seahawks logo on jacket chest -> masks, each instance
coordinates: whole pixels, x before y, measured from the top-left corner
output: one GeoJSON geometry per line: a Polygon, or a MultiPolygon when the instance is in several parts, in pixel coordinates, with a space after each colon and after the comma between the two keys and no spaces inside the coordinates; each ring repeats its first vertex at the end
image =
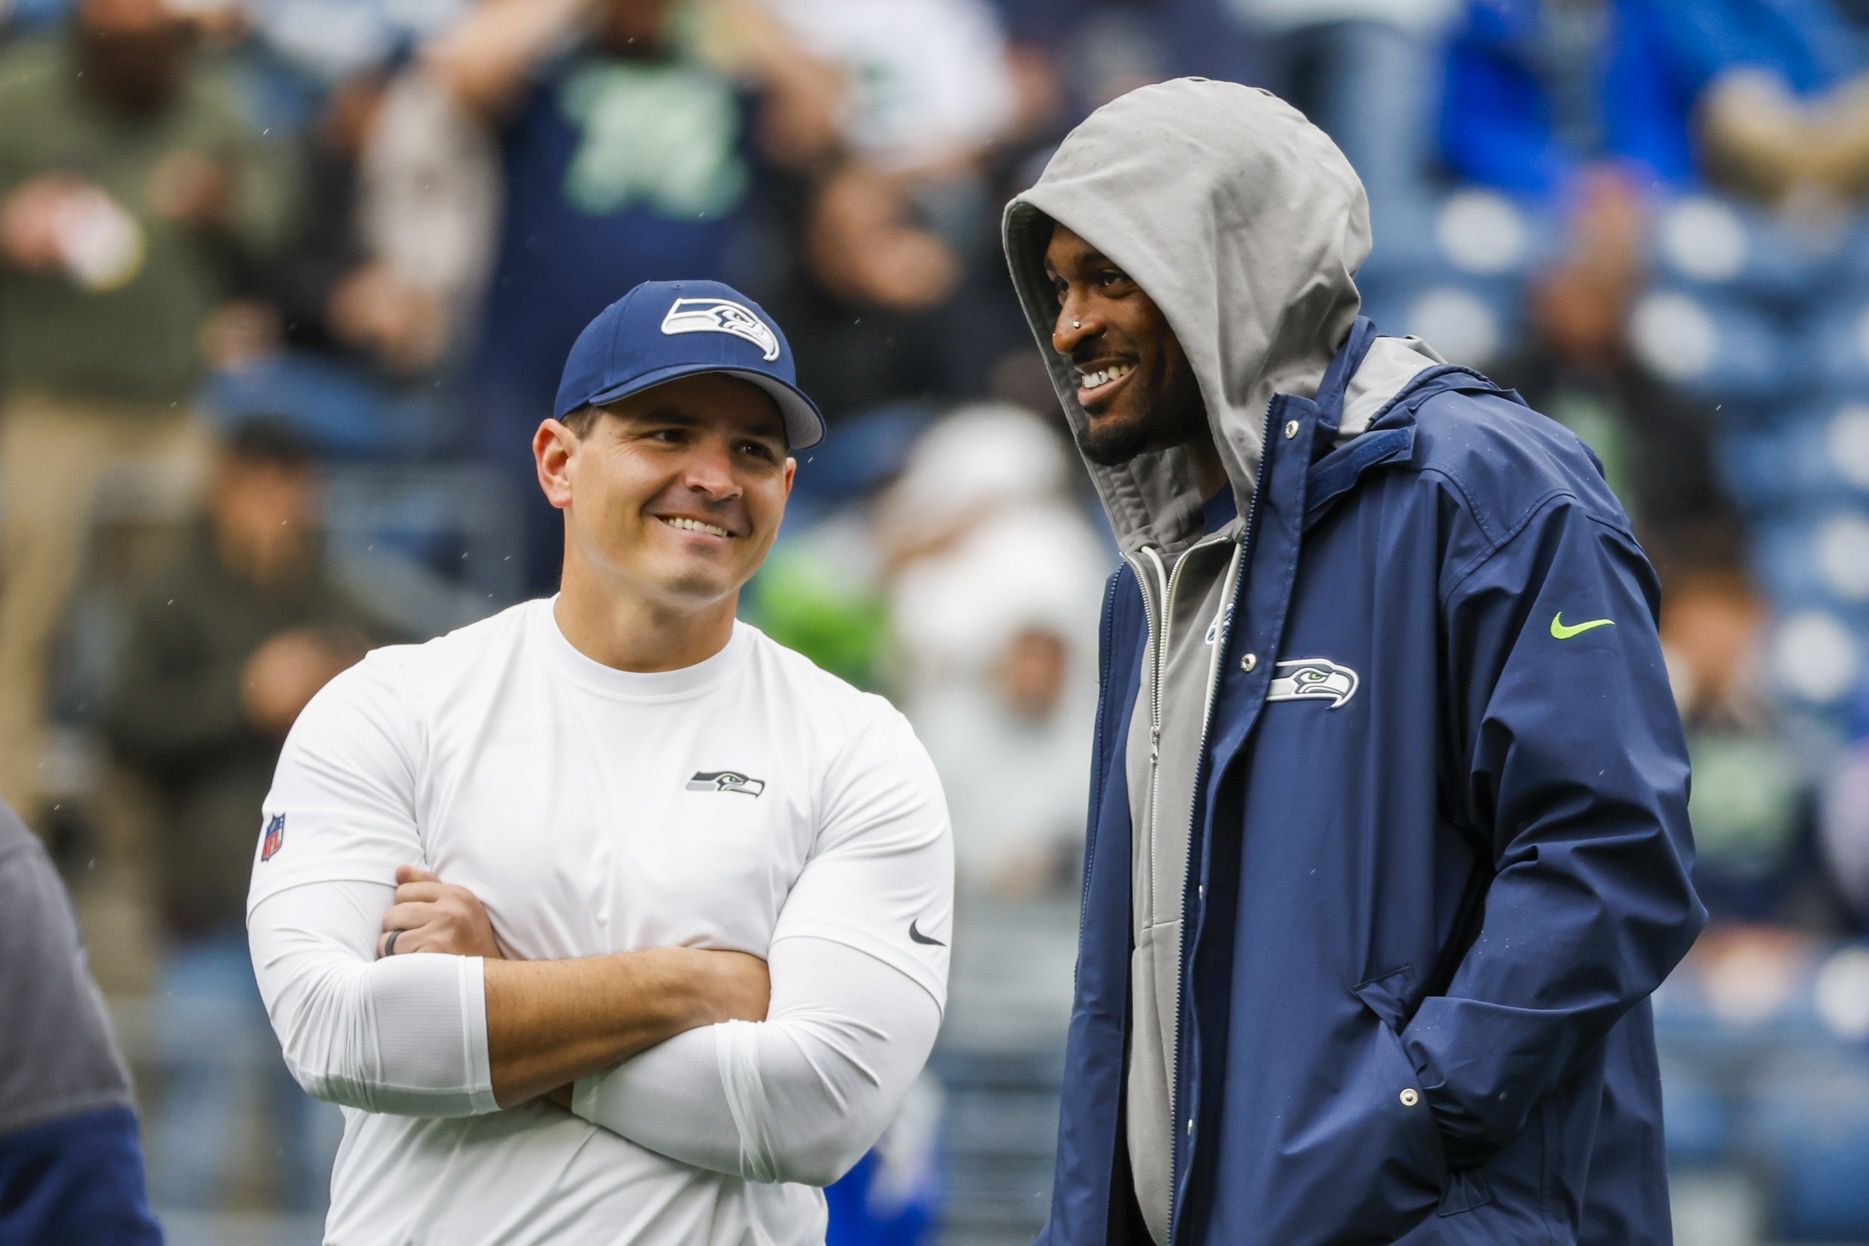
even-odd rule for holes
{"type": "Polygon", "coordinates": [[[1278,673],[1271,681],[1265,698],[1268,702],[1319,699],[1329,701],[1328,709],[1340,708],[1354,696],[1359,685],[1359,678],[1352,669],[1321,658],[1306,658],[1277,662],[1274,667],[1278,673]]]}

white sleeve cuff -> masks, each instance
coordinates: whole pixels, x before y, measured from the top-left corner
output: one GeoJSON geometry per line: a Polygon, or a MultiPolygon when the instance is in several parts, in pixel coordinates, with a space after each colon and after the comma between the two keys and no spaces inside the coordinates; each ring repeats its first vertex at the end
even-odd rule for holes
{"type": "Polygon", "coordinates": [[[393,900],[394,887],[372,883],[320,883],[291,888],[260,900],[249,918],[249,937],[256,977],[290,1072],[312,1096],[367,1111],[434,1117],[482,1114],[498,1109],[492,1093],[486,1024],[484,966],[482,959],[419,953],[374,960],[375,936],[382,913],[393,900]]]}

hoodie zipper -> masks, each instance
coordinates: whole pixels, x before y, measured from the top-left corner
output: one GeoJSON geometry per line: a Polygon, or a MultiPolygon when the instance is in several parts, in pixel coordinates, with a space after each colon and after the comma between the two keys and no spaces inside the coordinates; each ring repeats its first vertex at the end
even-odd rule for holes
{"type": "Polygon", "coordinates": [[[1218,678],[1231,628],[1233,597],[1237,592],[1253,532],[1255,517],[1264,493],[1272,447],[1273,410],[1277,401],[1276,394],[1267,404],[1262,426],[1261,451],[1255,483],[1234,556],[1229,582],[1221,600],[1221,616],[1206,701],[1188,817],[1189,833],[1182,899],[1181,932],[1177,969],[1176,1005],[1168,1056],[1170,1101],[1172,1105],[1168,1238],[1169,1246],[1175,1244],[1175,1217],[1184,1134],[1191,1142],[1191,1116],[1184,1125],[1179,1082],[1180,1015],[1188,1006],[1186,989],[1193,931],[1187,919],[1188,882],[1193,881],[1198,838],[1196,820],[1200,806],[1202,772],[1217,699],[1218,678]]]}
{"type": "MultiPolygon", "coordinates": [[[[1153,572],[1150,582],[1160,587],[1161,597],[1160,618],[1146,589],[1142,593],[1151,649],[1144,655],[1153,676],[1148,701],[1150,736],[1150,768],[1148,802],[1146,808],[1150,892],[1148,917],[1152,925],[1159,919],[1153,906],[1153,890],[1157,873],[1156,848],[1159,818],[1160,776],[1159,758],[1163,721],[1163,686],[1166,681],[1175,593],[1184,567],[1202,543],[1198,542],[1177,558],[1171,571],[1154,548],[1145,547],[1135,556],[1124,555],[1140,581],[1146,574],[1142,565],[1145,558],[1153,572]]],[[[1180,969],[1185,953],[1187,932],[1185,899],[1187,874],[1183,873],[1181,936],[1178,946],[1175,1012],[1171,1015],[1166,1054],[1170,1100],[1169,1127],[1173,1146],[1181,1129],[1175,1094],[1178,1065],[1179,1021],[1182,995],[1180,969]]],[[[1203,756],[1210,727],[1225,637],[1216,632],[1205,697],[1202,736],[1197,757],[1203,756]]],[[[1215,625],[1225,628],[1237,571],[1240,545],[1236,544],[1226,575],[1215,625]]],[[[1187,822],[1189,837],[1188,861],[1191,867],[1195,826],[1192,809],[1187,822]]],[[[1170,1170],[1170,1212],[1172,1217],[1174,1173],[1170,1170]]]]}

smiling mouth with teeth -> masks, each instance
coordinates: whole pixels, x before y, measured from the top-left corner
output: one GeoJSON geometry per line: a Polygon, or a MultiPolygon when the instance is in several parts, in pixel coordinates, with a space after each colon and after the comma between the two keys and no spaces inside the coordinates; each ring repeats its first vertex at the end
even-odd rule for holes
{"type": "Polygon", "coordinates": [[[727,529],[698,520],[684,517],[662,517],[662,521],[679,529],[703,533],[727,539],[732,535],[727,529]]]}
{"type": "Polygon", "coordinates": [[[1123,378],[1134,370],[1134,364],[1118,363],[1093,371],[1079,371],[1078,378],[1080,389],[1087,391],[1094,391],[1123,378]]]}

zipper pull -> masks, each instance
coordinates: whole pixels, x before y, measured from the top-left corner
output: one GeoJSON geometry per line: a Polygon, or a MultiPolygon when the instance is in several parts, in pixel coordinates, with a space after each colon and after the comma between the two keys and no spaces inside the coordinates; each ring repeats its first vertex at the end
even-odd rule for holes
{"type": "Polygon", "coordinates": [[[1150,732],[1150,759],[1152,765],[1157,764],[1159,757],[1159,747],[1161,735],[1161,729],[1160,725],[1153,725],[1150,732]]]}

